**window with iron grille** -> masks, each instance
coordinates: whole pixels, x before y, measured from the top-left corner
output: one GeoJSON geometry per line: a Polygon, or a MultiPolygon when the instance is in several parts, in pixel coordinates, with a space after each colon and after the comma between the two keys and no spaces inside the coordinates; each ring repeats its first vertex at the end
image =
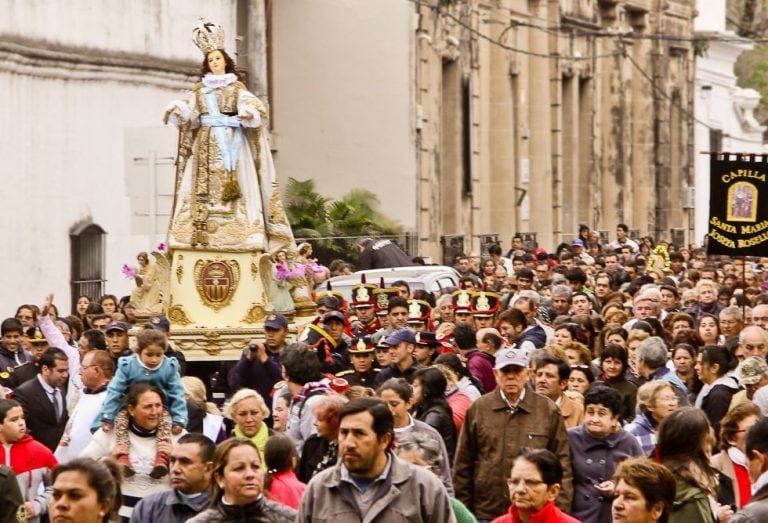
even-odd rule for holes
{"type": "Polygon", "coordinates": [[[70,234],[71,256],[71,297],[73,311],[79,296],[87,296],[93,301],[99,299],[104,292],[105,281],[104,277],[105,269],[105,232],[99,225],[91,224],[70,234]]]}

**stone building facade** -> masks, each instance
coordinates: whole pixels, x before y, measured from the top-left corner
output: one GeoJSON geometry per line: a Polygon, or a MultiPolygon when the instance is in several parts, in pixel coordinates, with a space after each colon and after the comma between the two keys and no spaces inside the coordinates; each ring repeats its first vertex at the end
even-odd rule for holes
{"type": "Polygon", "coordinates": [[[575,236],[580,222],[613,236],[616,224],[624,222],[639,233],[682,242],[692,239],[692,204],[684,199],[693,183],[692,99],[693,49],[690,41],[694,12],[691,2],[644,0],[538,0],[417,1],[416,60],[416,93],[419,215],[417,225],[423,251],[434,250],[444,235],[463,234],[463,248],[477,248],[479,241],[495,236],[506,246],[514,233],[536,233],[536,242],[548,249],[575,236]]]}
{"type": "Polygon", "coordinates": [[[616,224],[626,222],[638,234],[649,234],[683,243],[692,240],[693,128],[693,2],[686,0],[403,0],[385,3],[361,0],[271,2],[270,40],[276,158],[280,177],[314,178],[321,192],[335,197],[358,185],[378,193],[384,211],[418,236],[416,253],[444,261],[451,252],[477,250],[483,242],[497,239],[506,247],[515,232],[527,233],[546,249],[573,238],[582,222],[613,237],[616,224]]]}

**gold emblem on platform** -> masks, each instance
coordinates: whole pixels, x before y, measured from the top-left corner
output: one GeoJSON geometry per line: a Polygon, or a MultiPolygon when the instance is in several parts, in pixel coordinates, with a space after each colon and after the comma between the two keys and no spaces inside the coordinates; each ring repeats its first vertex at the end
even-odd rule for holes
{"type": "Polygon", "coordinates": [[[251,258],[250,268],[251,274],[253,281],[256,281],[258,276],[259,269],[258,268],[258,260],[257,258],[254,254],[251,258]]]}
{"type": "Polygon", "coordinates": [[[260,323],[264,320],[266,316],[266,312],[264,306],[261,304],[253,304],[249,309],[244,318],[241,319],[242,322],[250,324],[260,323]]]}
{"type": "Polygon", "coordinates": [[[202,300],[205,305],[217,311],[229,304],[238,286],[240,278],[240,267],[236,260],[198,260],[195,265],[194,270],[195,285],[202,300]]]}
{"type": "Polygon", "coordinates": [[[167,314],[168,318],[172,324],[183,325],[189,325],[193,323],[188,316],[186,312],[181,305],[173,305],[168,309],[167,314]]]}
{"type": "Polygon", "coordinates": [[[183,260],[184,262],[184,256],[180,253],[177,258],[177,265],[175,273],[177,278],[178,283],[181,284],[182,279],[184,271],[183,260]]]}

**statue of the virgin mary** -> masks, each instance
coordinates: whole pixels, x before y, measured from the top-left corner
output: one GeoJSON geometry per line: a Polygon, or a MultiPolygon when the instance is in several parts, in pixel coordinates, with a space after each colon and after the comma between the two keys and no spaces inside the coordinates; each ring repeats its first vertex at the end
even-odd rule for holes
{"type": "Polygon", "coordinates": [[[292,232],[280,200],[275,171],[267,138],[268,115],[263,103],[248,91],[232,59],[224,49],[224,32],[218,25],[203,22],[194,31],[194,41],[204,55],[200,80],[184,98],[171,103],[165,114],[165,121],[176,125],[180,131],[176,189],[169,233],[169,248],[200,247],[207,250],[276,252],[281,249],[295,248],[292,232]]]}
{"type": "Polygon", "coordinates": [[[200,80],[184,98],[170,102],[163,120],[179,127],[179,140],[174,199],[168,237],[169,252],[172,257],[168,314],[175,331],[186,326],[191,340],[198,342],[200,330],[213,338],[197,346],[209,351],[233,347],[225,339],[229,334],[257,328],[268,311],[303,314],[314,310],[308,288],[292,289],[293,305],[273,295],[272,255],[285,250],[289,259],[295,258],[296,250],[293,235],[281,202],[267,135],[268,113],[263,103],[247,89],[232,59],[224,49],[224,33],[221,27],[203,21],[193,32],[193,41],[203,54],[200,80]]]}

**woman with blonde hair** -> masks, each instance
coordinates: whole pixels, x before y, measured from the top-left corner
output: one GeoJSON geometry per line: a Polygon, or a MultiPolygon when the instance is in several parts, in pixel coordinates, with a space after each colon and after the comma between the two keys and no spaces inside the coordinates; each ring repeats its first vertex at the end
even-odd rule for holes
{"type": "Polygon", "coordinates": [[[629,433],[636,437],[645,455],[651,455],[656,445],[656,438],[658,427],[661,421],[678,408],[678,398],[669,382],[661,380],[655,380],[646,383],[637,390],[637,410],[634,420],[623,428],[629,433]]]}
{"type": "Polygon", "coordinates": [[[272,432],[263,420],[271,414],[262,396],[253,389],[243,388],[236,392],[224,408],[224,416],[233,421],[235,425],[232,433],[234,437],[248,439],[254,443],[259,452],[262,463],[267,440],[272,432]]]}
{"type": "Polygon", "coordinates": [[[254,442],[248,439],[230,438],[217,447],[214,457],[211,507],[189,520],[190,523],[222,523],[239,521],[281,523],[292,523],[296,516],[296,511],[264,496],[264,483],[266,466],[254,442]]]}
{"type": "Polygon", "coordinates": [[[215,443],[219,443],[228,438],[223,416],[218,408],[213,402],[207,401],[207,392],[204,383],[199,378],[192,376],[185,376],[181,378],[181,383],[185,390],[185,396],[188,402],[193,403],[203,411],[202,429],[202,433],[215,443]]]}

